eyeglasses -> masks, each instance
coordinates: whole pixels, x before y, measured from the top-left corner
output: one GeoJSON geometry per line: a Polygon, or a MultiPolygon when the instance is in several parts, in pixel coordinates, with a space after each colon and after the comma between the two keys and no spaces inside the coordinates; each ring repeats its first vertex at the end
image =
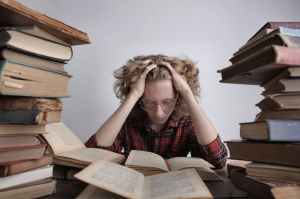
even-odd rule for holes
{"type": "Polygon", "coordinates": [[[164,100],[160,103],[158,103],[151,101],[143,99],[142,99],[140,103],[140,107],[146,111],[155,111],[158,105],[162,108],[163,112],[167,113],[169,112],[175,107],[177,100],[178,97],[176,95],[176,98],[170,99],[166,99],[164,100]]]}

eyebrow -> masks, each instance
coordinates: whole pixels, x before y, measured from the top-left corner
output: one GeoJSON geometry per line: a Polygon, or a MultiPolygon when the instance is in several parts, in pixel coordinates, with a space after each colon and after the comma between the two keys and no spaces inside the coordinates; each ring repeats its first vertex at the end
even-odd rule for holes
{"type": "MultiPolygon", "coordinates": [[[[165,98],[160,101],[168,100],[171,100],[176,99],[176,96],[172,98],[165,98]]],[[[155,102],[155,100],[151,100],[149,99],[143,98],[144,101],[155,102]]]]}

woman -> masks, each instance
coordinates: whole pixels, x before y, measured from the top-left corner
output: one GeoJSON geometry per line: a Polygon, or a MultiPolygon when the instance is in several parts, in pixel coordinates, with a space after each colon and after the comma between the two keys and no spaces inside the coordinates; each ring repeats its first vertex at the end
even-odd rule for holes
{"type": "Polygon", "coordinates": [[[165,158],[188,156],[189,151],[193,157],[200,157],[207,160],[217,168],[221,168],[225,165],[227,154],[226,148],[219,137],[216,129],[207,117],[204,111],[197,100],[200,94],[200,89],[198,77],[198,70],[193,62],[187,59],[182,59],[160,55],[151,55],[149,56],[138,56],[128,61],[126,65],[117,70],[114,75],[117,80],[114,88],[116,95],[121,101],[120,106],[89,140],[86,144],[89,147],[97,147],[128,155],[131,150],[143,150],[153,152],[158,154],[165,158]]]}

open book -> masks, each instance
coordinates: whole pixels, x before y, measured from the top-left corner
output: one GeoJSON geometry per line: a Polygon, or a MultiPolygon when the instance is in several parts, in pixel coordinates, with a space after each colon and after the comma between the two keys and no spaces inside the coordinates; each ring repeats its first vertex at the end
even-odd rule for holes
{"type": "Polygon", "coordinates": [[[207,199],[212,198],[212,195],[202,180],[198,175],[195,169],[188,169],[180,171],[175,171],[146,177],[142,174],[134,170],[115,163],[104,161],[99,161],[92,164],[75,175],[76,178],[92,185],[127,198],[138,199],[171,199],[179,198],[183,199],[188,198],[197,198],[201,199],[203,198],[207,199]]]}
{"type": "Polygon", "coordinates": [[[57,164],[82,168],[95,161],[100,160],[105,160],[120,163],[124,161],[124,157],[123,155],[106,150],[95,148],[87,148],[82,142],[67,126],[62,123],[52,123],[46,125],[46,134],[43,134],[43,136],[47,141],[51,148],[54,154],[54,162],[57,164]]]}
{"type": "Polygon", "coordinates": [[[76,198],[77,199],[125,199],[125,198],[119,195],[115,194],[111,192],[106,191],[102,189],[92,185],[88,185],[76,198]]]}
{"type": "Polygon", "coordinates": [[[165,172],[172,171],[180,170],[190,168],[195,168],[201,178],[205,181],[216,181],[221,179],[216,173],[216,172],[212,170],[213,166],[206,161],[200,158],[183,157],[179,157],[171,158],[167,160],[163,159],[160,155],[150,152],[142,151],[132,150],[129,155],[125,163],[126,167],[132,168],[142,173],[146,176],[152,175],[165,172]]]}

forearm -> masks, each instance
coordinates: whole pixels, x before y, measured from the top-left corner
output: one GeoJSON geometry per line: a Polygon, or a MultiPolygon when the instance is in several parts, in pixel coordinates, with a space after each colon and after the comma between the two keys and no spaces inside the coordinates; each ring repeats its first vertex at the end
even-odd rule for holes
{"type": "Polygon", "coordinates": [[[97,144],[98,146],[107,147],[111,146],[116,138],[122,127],[132,109],[138,100],[139,98],[132,94],[127,97],[127,98],[118,108],[104,123],[99,129],[96,134],[96,138],[97,144]]]}
{"type": "Polygon", "coordinates": [[[210,143],[214,140],[215,140],[218,135],[218,133],[216,129],[212,123],[207,116],[205,112],[196,100],[192,92],[188,92],[184,97],[184,101],[186,102],[188,108],[193,124],[198,143],[202,145],[206,145],[210,143]]]}

